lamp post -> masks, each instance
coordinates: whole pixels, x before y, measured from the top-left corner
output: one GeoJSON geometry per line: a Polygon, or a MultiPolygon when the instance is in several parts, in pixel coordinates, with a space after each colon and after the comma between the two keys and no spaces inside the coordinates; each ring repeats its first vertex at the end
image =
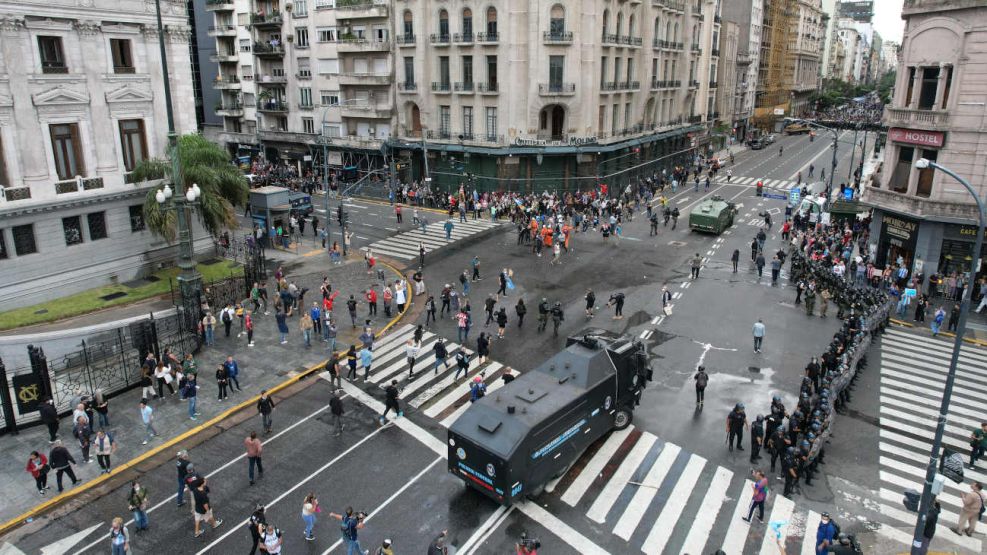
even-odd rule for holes
{"type": "Polygon", "coordinates": [[[179,256],[178,265],[181,271],[178,280],[183,300],[197,299],[201,288],[201,276],[195,268],[193,244],[192,240],[190,207],[201,194],[196,185],[187,192],[184,187],[179,158],[177,134],[175,128],[167,57],[164,40],[164,31],[161,15],[160,0],[155,0],[158,41],[161,62],[168,130],[168,150],[171,157],[171,181],[174,186],[174,192],[166,185],[164,189],[158,191],[155,198],[162,206],[173,194],[177,195],[171,206],[177,213],[177,228],[179,239],[179,256]]]}
{"type": "Polygon", "coordinates": [[[927,548],[922,546],[927,512],[931,503],[933,482],[937,471],[937,465],[954,383],[958,360],[965,333],[965,329],[976,273],[980,263],[980,258],[987,221],[987,210],[984,202],[970,183],[949,169],[934,162],[923,158],[915,161],[915,167],[919,169],[931,168],[940,170],[960,182],[973,197],[977,205],[979,222],[968,278],[968,285],[964,290],[954,342],[943,392],[936,430],[932,445],[921,498],[918,509],[918,514],[911,551],[911,555],[925,555],[927,548]]]}

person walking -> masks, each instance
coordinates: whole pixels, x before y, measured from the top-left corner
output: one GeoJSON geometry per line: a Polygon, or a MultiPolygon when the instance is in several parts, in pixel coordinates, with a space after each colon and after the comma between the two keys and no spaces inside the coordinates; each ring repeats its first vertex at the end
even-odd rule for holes
{"type": "Polygon", "coordinates": [[[975,481],[970,484],[970,491],[964,493],[960,496],[962,505],[957,526],[951,530],[957,534],[965,534],[971,537],[975,531],[976,527],[986,503],[980,482],[975,481]]]}
{"type": "MultiPolygon", "coordinates": [[[[51,398],[46,398],[40,405],[38,409],[40,414],[40,420],[46,425],[49,436],[49,444],[53,444],[58,437],[59,421],[58,412],[51,398]]],[[[150,383],[148,378],[148,385],[150,383]]]]}
{"type": "Polygon", "coordinates": [[[981,422],[980,428],[972,430],[969,440],[971,447],[970,461],[968,467],[973,470],[977,461],[987,453],[987,422],[981,422]]]}
{"type": "Polygon", "coordinates": [[[444,366],[444,369],[448,369],[449,364],[447,363],[448,351],[444,340],[440,338],[439,340],[435,342],[433,349],[435,357],[434,366],[433,365],[434,374],[437,374],[440,365],[444,366]]]}
{"type": "Polygon", "coordinates": [[[153,425],[154,419],[153,409],[148,404],[147,399],[141,399],[139,406],[141,419],[145,429],[145,437],[141,445],[146,445],[152,438],[158,435],[153,425]]]}
{"type": "Polygon", "coordinates": [[[754,340],[754,353],[760,353],[763,340],[766,330],[763,320],[759,318],[757,322],[753,325],[752,329],[752,333],[754,340]]]}
{"type": "Polygon", "coordinates": [[[321,512],[318,500],[314,493],[310,492],[304,499],[302,507],[302,516],[305,526],[304,534],[307,541],[314,541],[315,537],[313,533],[314,526],[316,522],[316,514],[321,512]]]}
{"type": "Polygon", "coordinates": [[[182,396],[188,401],[188,412],[190,420],[196,421],[199,414],[197,411],[197,394],[199,387],[197,383],[197,374],[192,374],[186,375],[185,385],[182,391],[182,396]]]}
{"type": "Polygon", "coordinates": [[[753,464],[757,462],[761,457],[759,453],[764,443],[765,430],[764,423],[764,419],[763,415],[757,415],[750,428],[751,434],[751,451],[750,462],[753,464]]]}
{"type": "Polygon", "coordinates": [[[256,406],[258,411],[262,417],[262,423],[266,434],[270,434],[272,431],[272,414],[275,407],[275,404],[272,398],[267,394],[267,389],[262,390],[256,406]]]}
{"type": "Polygon", "coordinates": [[[519,298],[517,303],[515,307],[515,311],[517,315],[518,319],[518,328],[522,327],[524,317],[527,311],[526,304],[525,306],[524,300],[519,298]]]}
{"type": "Polygon", "coordinates": [[[186,480],[190,474],[191,464],[187,450],[182,450],[177,453],[176,463],[178,483],[178,488],[176,498],[176,506],[180,507],[185,504],[184,495],[186,487],[186,480]]]}
{"type": "Polygon", "coordinates": [[[396,417],[401,417],[403,413],[400,408],[399,399],[399,392],[397,388],[398,380],[392,380],[389,386],[385,390],[385,409],[379,420],[381,425],[384,425],[387,421],[386,415],[392,410],[396,413],[396,417]]]}
{"type": "Polygon", "coordinates": [[[943,323],[945,319],[945,311],[943,306],[940,306],[936,311],[934,315],[933,320],[930,326],[932,331],[933,336],[937,336],[943,323]]]}
{"type": "Polygon", "coordinates": [[[249,435],[245,438],[244,443],[246,453],[246,457],[248,461],[248,475],[249,485],[254,485],[255,481],[255,466],[261,479],[264,473],[262,459],[263,445],[257,436],[256,431],[251,431],[249,435]]]}
{"type": "Polygon", "coordinates": [[[923,533],[923,537],[920,548],[921,552],[927,553],[929,545],[935,534],[939,516],[941,511],[941,506],[937,497],[933,497],[926,515],[926,521],[923,533]]]}
{"type": "Polygon", "coordinates": [[[498,328],[497,335],[498,339],[504,339],[505,330],[508,320],[506,309],[505,307],[501,307],[500,311],[496,315],[496,320],[498,328]]]}
{"type": "Polygon", "coordinates": [[[50,468],[47,457],[37,451],[32,451],[27,462],[25,469],[34,479],[39,495],[45,495],[50,486],[47,485],[47,478],[50,468]]]}
{"type": "Polygon", "coordinates": [[[820,522],[817,529],[816,540],[816,551],[817,555],[824,555],[830,552],[829,547],[833,545],[837,533],[837,529],[828,512],[822,512],[820,522]]]}
{"type": "Polygon", "coordinates": [[[662,314],[665,316],[670,316],[672,313],[672,303],[673,295],[664,284],[661,291],[661,304],[662,314]]]}
{"type": "Polygon", "coordinates": [[[286,313],[281,309],[281,305],[276,306],[276,323],[280,337],[280,344],[287,344],[287,337],[289,330],[286,319],[286,313]]]}
{"type": "Polygon", "coordinates": [[[764,505],[767,497],[768,489],[768,481],[764,473],[759,469],[751,471],[755,481],[752,485],[753,493],[747,516],[741,518],[748,523],[751,523],[755,508],[758,510],[758,518],[760,522],[764,523],[764,505]]]}
{"type": "Polygon", "coordinates": [[[417,342],[413,339],[407,339],[405,347],[405,353],[409,368],[409,379],[414,378],[414,368],[421,346],[420,342],[417,342]]]}
{"type": "Polygon", "coordinates": [[[271,523],[264,524],[263,530],[260,534],[259,541],[260,550],[269,555],[280,555],[283,545],[283,533],[271,523]]]}
{"type": "Polygon", "coordinates": [[[224,366],[227,371],[227,376],[230,384],[229,389],[232,394],[233,388],[235,384],[237,392],[242,390],[238,381],[239,368],[238,364],[234,359],[232,355],[228,355],[224,363],[224,366]]]}
{"type": "Polygon", "coordinates": [[[771,261],[771,281],[773,285],[776,285],[779,279],[781,269],[782,265],[782,262],[776,254],[771,261]]]}
{"type": "Polygon", "coordinates": [[[49,465],[56,473],[56,479],[57,489],[60,494],[63,490],[63,484],[62,477],[65,473],[72,481],[73,487],[81,481],[76,478],[72,465],[76,464],[75,460],[64,446],[60,440],[55,440],[54,445],[48,456],[49,465]]]}
{"type": "Polygon", "coordinates": [[[155,366],[154,375],[157,386],[157,395],[162,401],[164,398],[163,389],[166,384],[172,396],[175,394],[175,390],[171,383],[171,377],[170,368],[166,366],[163,360],[158,362],[156,368],[155,366]]]}
{"type": "Polygon", "coordinates": [[[111,455],[117,450],[117,445],[113,437],[108,432],[101,428],[97,433],[93,442],[96,458],[101,469],[101,474],[109,474],[111,470],[111,455]]]}
{"type": "Polygon", "coordinates": [[[332,417],[332,423],[336,430],[335,436],[340,436],[344,429],[342,421],[343,416],[345,411],[341,400],[335,389],[332,393],[329,404],[332,417]]]}
{"type": "Polygon", "coordinates": [[[249,555],[255,555],[261,542],[261,538],[266,530],[267,523],[266,522],[265,507],[259,504],[248,519],[247,524],[248,529],[251,535],[252,543],[252,547],[249,555]]]}
{"type": "Polygon", "coordinates": [[[738,270],[738,266],[740,255],[739,249],[735,249],[731,256],[732,268],[733,268],[732,272],[737,274],[738,270]]]}
{"type": "Polygon", "coordinates": [[[364,345],[359,352],[359,359],[364,371],[364,375],[363,382],[369,381],[369,377],[373,360],[373,351],[368,346],[364,345]]]}
{"type": "Polygon", "coordinates": [[[209,497],[210,489],[207,484],[207,480],[203,478],[200,484],[192,490],[194,505],[194,537],[197,538],[201,536],[203,532],[200,528],[203,522],[208,522],[214,530],[223,524],[223,520],[215,518],[209,497]]]}
{"type": "Polygon", "coordinates": [[[129,555],[130,551],[130,541],[129,534],[122,518],[120,517],[113,518],[109,535],[111,547],[111,555],[129,555]]]}
{"type": "Polygon", "coordinates": [[[758,274],[759,280],[763,275],[763,269],[766,263],[765,259],[762,252],[758,252],[755,260],[755,264],[758,274]]]}
{"type": "Polygon", "coordinates": [[[364,528],[364,524],[362,515],[356,515],[351,507],[347,507],[344,514],[339,514],[330,512],[328,517],[338,519],[341,523],[342,537],[347,546],[347,555],[366,555],[360,545],[358,537],[358,530],[364,528]]]}
{"type": "Polygon", "coordinates": [[[148,497],[149,494],[147,489],[140,485],[139,480],[134,480],[128,494],[128,509],[132,512],[135,523],[135,531],[138,533],[148,530],[148,525],[147,509],[149,504],[148,497]]]}
{"type": "Polygon", "coordinates": [[[704,366],[700,365],[697,369],[697,371],[694,377],[696,393],[696,405],[702,406],[704,402],[704,393],[708,383],[709,377],[704,366]]]}
{"type": "Polygon", "coordinates": [[[746,417],[745,410],[745,405],[742,403],[737,403],[732,411],[728,414],[726,425],[728,437],[728,446],[731,453],[734,449],[734,439],[736,439],[736,446],[737,450],[743,451],[743,432],[745,428],[749,427],[746,417]]]}
{"type": "Polygon", "coordinates": [[[92,462],[90,454],[92,431],[88,421],[82,415],[76,419],[76,423],[73,428],[73,435],[79,443],[83,463],[86,464],[92,462]]]}
{"type": "Polygon", "coordinates": [[[228,392],[229,378],[228,371],[225,365],[220,364],[215,371],[215,376],[218,388],[218,400],[222,401],[228,398],[229,394],[228,392]]]}
{"type": "Polygon", "coordinates": [[[696,253],[694,257],[691,260],[691,275],[692,279],[696,279],[699,277],[699,273],[702,266],[702,258],[699,253],[696,253]]]}
{"type": "Polygon", "coordinates": [[[303,311],[299,319],[299,328],[302,334],[305,346],[306,349],[311,347],[311,341],[314,324],[309,313],[303,311]]]}

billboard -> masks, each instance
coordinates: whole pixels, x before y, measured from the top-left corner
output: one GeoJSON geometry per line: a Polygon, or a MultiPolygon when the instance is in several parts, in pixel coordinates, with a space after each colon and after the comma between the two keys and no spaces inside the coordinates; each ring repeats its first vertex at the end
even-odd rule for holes
{"type": "Polygon", "coordinates": [[[858,22],[871,23],[874,13],[874,4],[873,0],[866,1],[857,1],[841,2],[839,5],[839,13],[840,17],[844,17],[851,18],[858,22]]]}

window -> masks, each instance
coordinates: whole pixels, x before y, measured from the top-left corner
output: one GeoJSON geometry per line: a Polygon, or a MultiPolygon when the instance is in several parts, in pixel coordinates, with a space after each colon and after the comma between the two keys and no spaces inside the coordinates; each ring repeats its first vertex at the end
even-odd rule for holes
{"type": "Polygon", "coordinates": [[[564,6],[557,4],[551,8],[550,19],[550,25],[549,30],[551,35],[556,36],[562,35],[565,31],[564,6]]]}
{"type": "Polygon", "coordinates": [[[488,85],[491,90],[497,90],[498,81],[497,78],[497,56],[487,56],[487,79],[488,85]]]}
{"type": "Polygon", "coordinates": [[[562,89],[563,74],[564,56],[549,56],[549,83],[551,88],[556,89],[562,89]]]}
{"type": "Polygon", "coordinates": [[[624,128],[627,129],[631,128],[631,115],[632,111],[631,109],[631,105],[629,102],[625,104],[624,115],[624,128]]]}
{"type": "Polygon", "coordinates": [[[412,85],[415,83],[414,68],[414,57],[409,56],[403,58],[404,74],[404,83],[408,85],[412,85]]]}
{"type": "Polygon", "coordinates": [[[912,102],[913,94],[913,90],[916,72],[916,67],[909,67],[907,75],[907,87],[906,94],[905,107],[910,107],[912,102]]]}
{"type": "Polygon", "coordinates": [[[51,141],[57,175],[60,180],[72,179],[76,176],[86,174],[82,156],[78,124],[59,124],[50,126],[51,141]]]}
{"type": "Polygon", "coordinates": [[[610,13],[608,9],[605,9],[603,13],[602,26],[602,32],[605,36],[608,32],[609,27],[610,13]]]}
{"type": "Polygon", "coordinates": [[[451,113],[450,106],[444,105],[440,107],[440,120],[439,122],[440,134],[447,136],[450,132],[451,113]]]}
{"type": "Polygon", "coordinates": [[[488,139],[493,140],[497,135],[497,107],[486,107],[486,132],[488,139]]]}
{"type": "Polygon", "coordinates": [[[633,62],[634,62],[633,58],[629,57],[627,59],[626,77],[626,81],[629,83],[634,80],[634,67],[633,62]]]}
{"type": "Polygon", "coordinates": [[[472,37],[473,33],[472,16],[472,11],[468,8],[464,8],[462,16],[462,33],[464,37],[472,37]]]}
{"type": "Polygon", "coordinates": [[[912,147],[901,146],[899,149],[898,160],[895,166],[889,183],[889,187],[892,191],[902,193],[907,192],[909,179],[912,169],[912,165],[915,149],[912,147]]]}
{"type": "Polygon", "coordinates": [[[110,44],[114,73],[120,74],[131,73],[135,72],[131,50],[131,41],[127,39],[111,39],[110,44]]]}
{"type": "Polygon", "coordinates": [[[300,106],[311,107],[312,105],[312,89],[307,87],[299,87],[300,101],[300,106]]]}
{"type": "Polygon", "coordinates": [[[333,138],[337,138],[342,136],[341,126],[337,124],[323,124],[323,135],[327,137],[333,138]]]}
{"type": "Polygon", "coordinates": [[[42,73],[66,73],[68,72],[62,48],[62,41],[61,37],[53,36],[38,36],[38,42],[42,69],[42,73]]]}
{"type": "Polygon", "coordinates": [[[922,69],[922,80],[918,105],[918,109],[925,110],[930,110],[934,108],[940,72],[940,68],[936,67],[928,67],[922,69]]]}
{"type": "Polygon", "coordinates": [[[87,214],[87,221],[90,241],[94,241],[107,238],[108,234],[107,233],[105,215],[105,211],[87,214]]]}
{"type": "Polygon", "coordinates": [[[487,11],[487,20],[486,31],[489,36],[488,38],[493,38],[497,37],[497,13],[495,7],[490,7],[487,11]]]}
{"type": "Polygon", "coordinates": [[[297,18],[303,17],[307,17],[308,15],[307,0],[294,0],[293,16],[297,18]]]}
{"type": "Polygon", "coordinates": [[[414,35],[413,22],[413,13],[409,10],[405,10],[403,17],[403,32],[406,41],[411,41],[414,35]]]}
{"type": "MultiPolygon", "coordinates": [[[[240,52],[251,52],[251,44],[250,39],[239,39],[239,48],[240,52]]],[[[222,50],[226,50],[225,48],[222,50]]]]}
{"type": "Polygon", "coordinates": [[[322,43],[329,42],[335,42],[336,38],[336,29],[334,28],[320,27],[322,28],[317,28],[318,42],[322,43]]]}
{"type": "Polygon", "coordinates": [[[619,105],[615,103],[612,107],[611,132],[612,134],[616,135],[618,130],[619,112],[619,105]]]}
{"type": "MultiPolygon", "coordinates": [[[[917,196],[927,198],[931,196],[934,173],[934,168],[928,167],[923,169],[918,169],[918,180],[916,194],[917,196]]],[[[937,161],[938,150],[922,150],[922,157],[932,162],[937,161]]]]}
{"type": "Polygon", "coordinates": [[[450,80],[450,75],[449,56],[440,56],[439,61],[440,65],[439,70],[440,82],[446,87],[448,87],[450,80]]]}
{"type": "Polygon", "coordinates": [[[297,58],[298,66],[298,78],[310,78],[312,74],[311,70],[310,59],[308,58],[297,58]]]}
{"type": "Polygon", "coordinates": [[[470,138],[473,134],[473,107],[469,106],[463,106],[463,134],[470,138]]]}
{"type": "Polygon", "coordinates": [[[604,105],[600,105],[598,111],[598,130],[602,131],[605,127],[606,108],[604,105]]]}
{"type": "Polygon", "coordinates": [[[309,34],[307,28],[297,28],[296,31],[296,38],[295,43],[298,48],[309,48],[309,34]]]}
{"type": "Polygon", "coordinates": [[[950,91],[952,83],[953,73],[954,67],[949,65],[946,69],[947,73],[945,86],[943,92],[943,96],[940,107],[942,109],[946,109],[949,98],[950,91]]]}
{"type": "Polygon", "coordinates": [[[13,243],[14,251],[17,256],[22,256],[32,254],[38,252],[35,240],[35,236],[33,230],[33,224],[25,224],[27,225],[16,226],[12,228],[13,243]]]}
{"type": "Polygon", "coordinates": [[[120,120],[119,125],[124,165],[126,171],[133,171],[137,164],[146,158],[147,151],[143,120],[137,119],[132,120],[120,120]]]}
{"type": "Polygon", "coordinates": [[[463,83],[467,85],[472,86],[474,81],[473,74],[473,61],[472,56],[463,56],[462,61],[462,73],[463,83]]]}
{"type": "Polygon", "coordinates": [[[339,68],[338,59],[318,59],[318,72],[321,74],[339,74],[339,68]]]}
{"type": "Polygon", "coordinates": [[[314,122],[313,118],[307,117],[302,117],[303,131],[304,133],[313,134],[315,133],[314,126],[314,122]]]}
{"type": "Polygon", "coordinates": [[[70,217],[62,218],[63,226],[63,230],[65,241],[67,246],[77,245],[83,243],[81,220],[81,216],[74,216],[70,217]]]}
{"type": "Polygon", "coordinates": [[[146,224],[143,211],[143,205],[137,204],[139,205],[133,205],[129,207],[130,224],[132,232],[138,232],[146,230],[146,224]]]}
{"type": "Polygon", "coordinates": [[[622,58],[618,57],[614,57],[614,62],[613,81],[617,82],[621,79],[622,58]]]}
{"type": "Polygon", "coordinates": [[[443,9],[444,10],[440,10],[439,17],[439,27],[438,34],[442,37],[448,37],[449,33],[449,26],[448,15],[447,11],[443,9]]]}
{"type": "Polygon", "coordinates": [[[322,106],[328,106],[337,105],[339,102],[339,91],[321,90],[320,93],[320,102],[322,106]]]}

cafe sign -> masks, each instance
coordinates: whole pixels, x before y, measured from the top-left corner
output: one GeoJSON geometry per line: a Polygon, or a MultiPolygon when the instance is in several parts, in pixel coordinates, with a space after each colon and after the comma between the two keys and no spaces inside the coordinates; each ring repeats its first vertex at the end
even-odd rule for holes
{"type": "Polygon", "coordinates": [[[889,139],[895,142],[920,146],[940,148],[944,143],[944,132],[908,129],[904,128],[890,128],[888,135],[889,139]]]}

